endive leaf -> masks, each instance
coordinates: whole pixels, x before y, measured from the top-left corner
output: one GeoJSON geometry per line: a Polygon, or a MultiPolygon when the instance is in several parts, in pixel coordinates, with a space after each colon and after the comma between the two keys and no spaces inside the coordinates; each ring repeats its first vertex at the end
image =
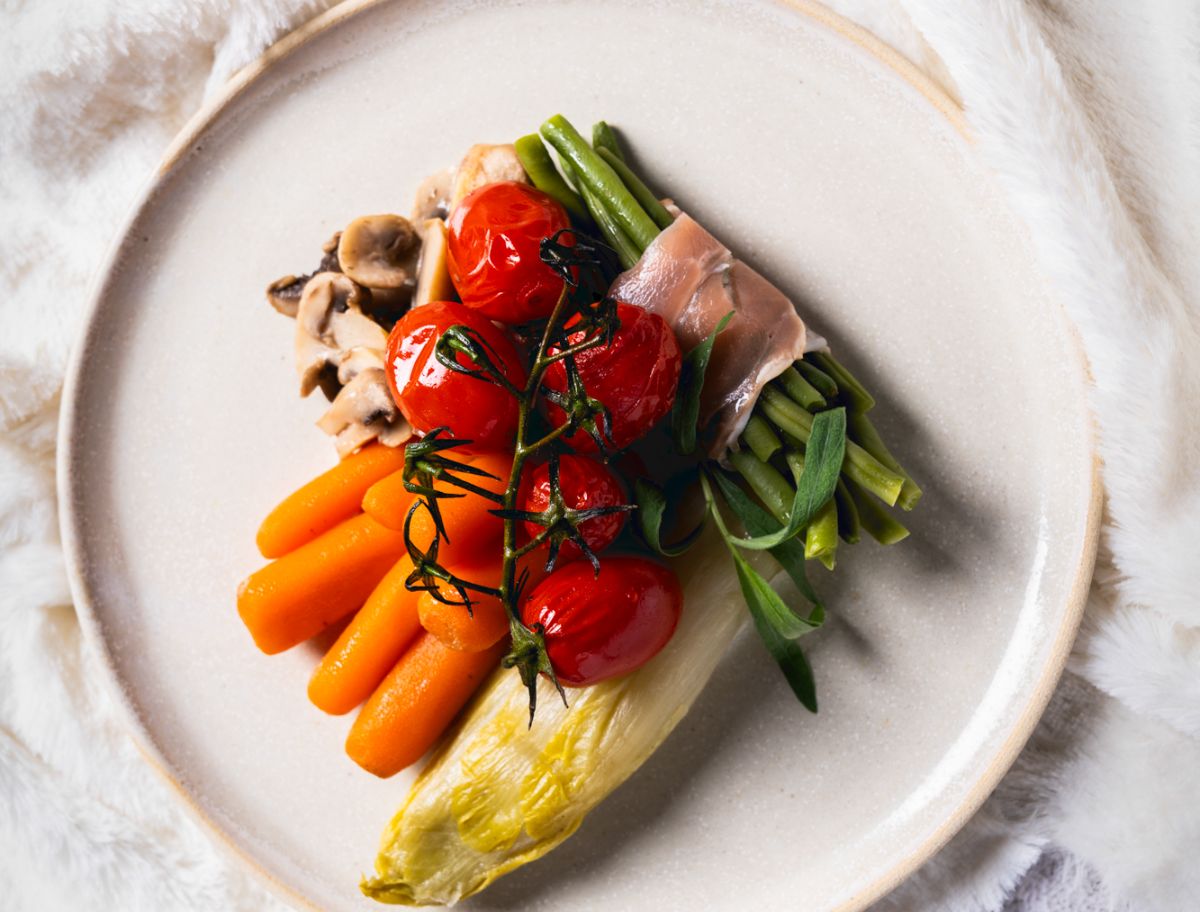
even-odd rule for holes
{"type": "Polygon", "coordinates": [[[498,877],[544,855],[576,831],[586,814],[639,767],[687,713],[746,618],[734,574],[729,573],[720,538],[711,527],[694,549],[672,564],[683,582],[685,609],[672,639],[658,656],[631,674],[572,691],[570,708],[553,699],[552,685],[542,679],[538,718],[528,729],[527,695],[516,675],[500,670],[485,686],[413,786],[406,804],[387,828],[376,864],[376,874],[362,882],[363,893],[383,901],[411,905],[446,905],[480,891],[498,877]]]}

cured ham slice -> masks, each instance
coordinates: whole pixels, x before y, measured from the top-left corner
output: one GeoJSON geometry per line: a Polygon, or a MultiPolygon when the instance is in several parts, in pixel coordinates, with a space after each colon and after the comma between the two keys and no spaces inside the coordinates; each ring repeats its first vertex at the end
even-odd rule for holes
{"type": "Polygon", "coordinates": [[[730,250],[689,216],[681,213],[648,247],[637,264],[617,277],[609,295],[661,315],[674,330],[681,348],[686,353],[708,337],[727,313],[735,313],[729,324],[716,339],[701,395],[700,426],[706,429],[709,456],[720,459],[736,444],[762,388],[804,354],[810,341],[824,345],[819,336],[809,333],[790,299],[757,272],[733,256],[730,250]]]}

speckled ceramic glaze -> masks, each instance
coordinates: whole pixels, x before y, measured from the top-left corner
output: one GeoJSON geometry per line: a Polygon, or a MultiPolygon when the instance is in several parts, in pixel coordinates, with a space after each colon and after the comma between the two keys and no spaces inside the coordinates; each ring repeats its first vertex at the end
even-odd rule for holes
{"type": "Polygon", "coordinates": [[[559,110],[584,126],[603,116],[626,131],[644,175],[796,298],[806,316],[879,396],[878,425],[927,492],[903,546],[844,548],[836,575],[812,571],[834,611],[831,625],[807,641],[822,693],[819,717],[803,712],[754,638],[737,639],[701,699],[660,751],[557,852],[505,879],[469,905],[478,909],[858,909],[909,872],[977,808],[1027,737],[1063,664],[1093,564],[1097,499],[1082,364],[1072,334],[1034,267],[1024,239],[962,135],[956,110],[897,59],[819,9],[779,3],[553,0],[424,3],[395,1],[335,13],[287,42],[185,133],[114,252],[67,384],[60,469],[64,530],[79,612],[117,687],[138,743],[223,843],[293,900],[334,912],[370,907],[355,886],[412,777],[375,781],[342,753],[349,718],[326,718],[305,699],[314,647],[268,658],[256,650],[234,611],[235,584],[261,562],[252,543],[257,522],[281,496],[334,462],[331,444],[313,425],[322,403],[297,399],[290,322],[267,307],[261,291],[270,279],[315,265],[321,242],[356,214],[407,210],[419,178],[456,160],[473,141],[511,141],[559,110]]]}

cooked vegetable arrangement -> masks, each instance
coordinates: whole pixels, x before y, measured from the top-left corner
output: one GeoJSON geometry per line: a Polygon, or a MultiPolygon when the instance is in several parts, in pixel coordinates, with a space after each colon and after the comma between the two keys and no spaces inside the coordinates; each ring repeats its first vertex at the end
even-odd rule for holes
{"type": "Polygon", "coordinates": [[[816,712],[817,687],[798,640],[822,625],[826,610],[806,575],[808,560],[833,570],[839,547],[867,535],[891,545],[909,534],[889,508],[913,509],[922,493],[887,448],[867,415],[875,400],[800,317],[791,301],[676,205],[653,194],[627,161],[614,131],[601,121],[588,141],[560,114],[511,145],[474,145],[457,167],[421,183],[411,220],[391,213],[358,218],[326,244],[316,273],[282,278],[267,289],[272,306],[295,319],[301,395],[320,389],[332,403],[318,425],[335,438],[341,462],[279,503],[263,522],[256,541],[267,563],[238,588],[238,612],[263,652],[278,653],[350,619],[313,673],[308,697],[327,714],[358,712],[345,743],[349,758],[375,776],[391,776],[438,747],[387,831],[366,895],[391,903],[444,905],[475,893],[502,874],[539,857],[575,831],[588,811],[637,769],[682,718],[748,615],[800,702],[816,712]],[[789,606],[769,582],[781,569],[807,604],[789,606]]]}

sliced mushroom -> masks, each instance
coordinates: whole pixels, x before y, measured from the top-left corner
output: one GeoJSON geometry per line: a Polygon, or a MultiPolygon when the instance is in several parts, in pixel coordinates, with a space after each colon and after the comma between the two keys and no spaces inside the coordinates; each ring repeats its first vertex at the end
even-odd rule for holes
{"type": "Polygon", "coordinates": [[[512,144],[476,144],[469,149],[456,170],[450,199],[451,210],[470,192],[485,184],[502,181],[528,182],[528,178],[512,144]]]}
{"type": "Polygon", "coordinates": [[[300,376],[301,395],[306,396],[320,384],[328,395],[328,388],[320,382],[327,376],[331,365],[338,370],[340,382],[347,382],[341,377],[343,364],[353,361],[358,349],[377,352],[381,362],[387,339],[384,329],[362,311],[370,293],[345,275],[332,272],[321,272],[310,279],[305,286],[297,311],[296,344],[297,369],[300,376]]]}
{"type": "Polygon", "coordinates": [[[317,423],[320,429],[334,437],[339,455],[345,455],[375,438],[390,446],[398,446],[411,436],[411,429],[395,405],[387,385],[385,372],[382,367],[371,367],[360,372],[340,391],[330,407],[317,423]]]}
{"type": "Polygon", "coordinates": [[[401,216],[392,214],[381,214],[357,217],[342,232],[337,248],[337,256],[342,272],[363,286],[384,289],[399,289],[412,282],[414,261],[417,247],[417,237],[410,222],[401,216]]]}
{"type": "Polygon", "coordinates": [[[287,275],[271,283],[266,290],[267,298],[272,307],[282,314],[292,318],[296,316],[303,290],[308,281],[315,275],[322,272],[341,272],[336,253],[341,232],[337,232],[322,247],[323,255],[316,271],[301,276],[287,275]]]}
{"type": "Polygon", "coordinates": [[[336,376],[337,382],[344,387],[353,381],[358,374],[371,369],[382,369],[384,365],[385,352],[374,348],[357,347],[345,352],[343,357],[337,365],[336,376]]]}
{"type": "Polygon", "coordinates": [[[430,218],[445,218],[449,210],[449,203],[454,177],[454,169],[448,168],[430,175],[419,185],[415,197],[411,220],[415,224],[419,224],[430,218]]]}
{"type": "Polygon", "coordinates": [[[273,282],[267,287],[266,294],[268,301],[275,310],[284,315],[292,318],[296,316],[303,289],[311,275],[298,276],[288,275],[273,282]]]}
{"type": "Polygon", "coordinates": [[[432,218],[421,223],[418,230],[421,238],[421,253],[417,273],[417,283],[411,306],[416,307],[434,301],[456,300],[456,293],[448,271],[447,250],[447,230],[445,222],[439,218],[432,218]]]}

